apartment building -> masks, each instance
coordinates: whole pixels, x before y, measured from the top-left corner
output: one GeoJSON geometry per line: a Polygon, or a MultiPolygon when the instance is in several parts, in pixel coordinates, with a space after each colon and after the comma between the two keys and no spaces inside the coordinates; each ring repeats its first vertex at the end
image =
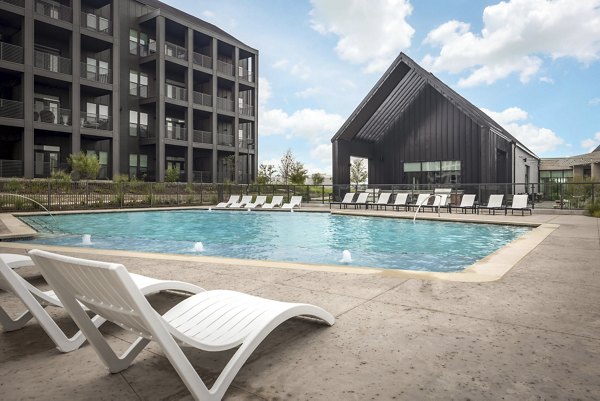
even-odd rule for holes
{"type": "Polygon", "coordinates": [[[82,151],[97,154],[101,164],[100,178],[111,178],[117,173],[140,179],[164,181],[166,169],[177,169],[183,182],[253,182],[257,171],[258,51],[211,24],[155,0],[0,0],[0,177],[48,177],[55,169],[66,169],[68,155],[82,151]]]}

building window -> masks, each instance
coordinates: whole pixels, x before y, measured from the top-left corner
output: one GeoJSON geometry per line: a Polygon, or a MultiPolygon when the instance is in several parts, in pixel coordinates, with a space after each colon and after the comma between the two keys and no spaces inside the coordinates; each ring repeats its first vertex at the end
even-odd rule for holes
{"type": "Polygon", "coordinates": [[[137,55],[138,55],[138,33],[135,29],[130,29],[129,34],[129,50],[130,54],[137,55]]]}
{"type": "Polygon", "coordinates": [[[148,98],[148,74],[140,72],[134,70],[130,70],[129,80],[130,82],[129,91],[130,95],[137,96],[144,98],[148,98]]]}
{"type": "Polygon", "coordinates": [[[130,110],[129,115],[129,132],[130,136],[134,136],[147,137],[148,135],[148,115],[147,113],[130,110]]]}
{"type": "Polygon", "coordinates": [[[461,161],[435,161],[433,162],[410,162],[404,163],[405,182],[411,184],[455,184],[460,182],[461,178],[461,161]]]}
{"type": "Polygon", "coordinates": [[[129,154],[129,177],[130,179],[135,178],[137,178],[138,154],[129,154]]]}
{"type": "Polygon", "coordinates": [[[185,120],[175,118],[167,117],[166,120],[166,137],[172,139],[182,140],[186,140],[185,120]]]}
{"type": "Polygon", "coordinates": [[[129,135],[132,136],[138,136],[138,112],[131,110],[130,109],[129,116],[129,135]]]}
{"type": "Polygon", "coordinates": [[[138,82],[139,80],[137,71],[133,70],[130,70],[129,81],[130,82],[129,91],[130,95],[137,96],[138,94],[138,82]]]}

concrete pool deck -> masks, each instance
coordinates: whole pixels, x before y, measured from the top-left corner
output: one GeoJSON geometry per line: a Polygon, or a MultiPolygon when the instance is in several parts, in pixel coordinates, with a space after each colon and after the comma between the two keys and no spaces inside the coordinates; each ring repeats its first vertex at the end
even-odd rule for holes
{"type": "MultiPolygon", "coordinates": [[[[510,220],[558,226],[499,280],[482,283],[457,282],[408,278],[390,274],[373,274],[219,264],[165,257],[147,258],[78,253],[73,255],[123,263],[130,271],[166,279],[173,278],[196,283],[208,289],[230,289],[287,301],[310,302],[327,309],[338,318],[331,328],[297,319],[284,323],[267,338],[241,370],[224,398],[230,400],[414,400],[469,399],[473,400],[576,399],[589,400],[600,399],[600,249],[600,220],[582,216],[543,215],[535,213],[532,217],[508,216],[510,220]]],[[[129,370],[110,376],[89,345],[69,354],[60,354],[34,320],[22,330],[10,333],[0,333],[0,400],[188,400],[192,398],[162,353],[154,345],[141,353],[129,370]]],[[[185,351],[204,378],[213,379],[230,355],[185,351]]],[[[115,326],[106,324],[102,329],[114,346],[124,351],[134,337],[115,326]]],[[[181,298],[173,294],[161,294],[151,297],[152,304],[162,311],[181,298]]],[[[13,296],[0,291],[0,304],[13,315],[23,309],[13,296]]],[[[73,331],[74,325],[62,310],[50,310],[61,326],[73,331]]],[[[37,285],[45,285],[33,269],[19,269],[37,285]]],[[[0,252],[22,253],[26,250],[4,243],[0,252]]],[[[503,222],[503,216],[489,217],[490,221],[503,222]]]]}

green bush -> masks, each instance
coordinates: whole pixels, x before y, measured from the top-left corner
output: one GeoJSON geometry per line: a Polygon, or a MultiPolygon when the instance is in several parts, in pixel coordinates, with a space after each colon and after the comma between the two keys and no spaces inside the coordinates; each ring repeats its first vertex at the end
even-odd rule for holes
{"type": "Polygon", "coordinates": [[[176,182],[179,180],[180,174],[179,170],[178,170],[174,168],[167,168],[165,172],[165,182],[176,182]]]}
{"type": "Polygon", "coordinates": [[[587,206],[587,210],[590,215],[590,216],[600,218],[600,200],[597,201],[592,203],[591,203],[587,206]]]}
{"type": "Polygon", "coordinates": [[[98,157],[94,154],[77,153],[69,155],[68,162],[72,170],[72,174],[77,175],[82,179],[92,180],[96,179],[101,168],[98,157]]]}

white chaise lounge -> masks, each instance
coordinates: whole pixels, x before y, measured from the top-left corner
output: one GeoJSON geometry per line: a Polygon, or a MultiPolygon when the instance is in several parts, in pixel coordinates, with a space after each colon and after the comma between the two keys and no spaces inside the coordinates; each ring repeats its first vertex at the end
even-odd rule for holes
{"type": "Polygon", "coordinates": [[[398,193],[395,198],[394,203],[391,205],[393,209],[399,211],[402,206],[407,212],[410,205],[407,203],[408,199],[408,193],[398,193]]]}
{"type": "Polygon", "coordinates": [[[381,193],[379,196],[378,200],[372,205],[376,207],[376,211],[377,210],[381,207],[385,209],[389,206],[389,201],[391,194],[392,193],[387,192],[385,193],[381,193]]]}
{"type": "Polygon", "coordinates": [[[467,210],[471,210],[472,213],[475,213],[477,210],[475,203],[476,194],[464,194],[462,197],[460,205],[455,208],[460,209],[461,209],[464,214],[467,210]]]}
{"type": "Polygon", "coordinates": [[[365,208],[368,208],[369,202],[368,204],[368,199],[370,195],[370,194],[366,192],[361,192],[363,193],[359,193],[357,198],[356,201],[351,203],[356,208],[360,207],[365,206],[365,208]]]}
{"type": "Polygon", "coordinates": [[[248,203],[244,206],[247,208],[252,209],[259,207],[262,207],[266,202],[267,197],[265,196],[260,195],[258,196],[257,196],[254,202],[248,203]]]}
{"type": "Polygon", "coordinates": [[[248,203],[252,202],[252,195],[244,195],[246,196],[242,196],[242,198],[239,202],[235,202],[229,205],[229,208],[241,208],[245,207],[248,203]]]}
{"type": "Polygon", "coordinates": [[[262,207],[262,209],[271,209],[275,207],[281,207],[283,203],[283,196],[273,196],[273,197],[270,203],[265,203],[262,207]]]}
{"type": "Polygon", "coordinates": [[[491,210],[494,215],[496,210],[502,210],[505,208],[502,204],[504,195],[500,194],[493,194],[495,195],[490,195],[487,205],[479,207],[478,212],[478,214],[480,210],[488,210],[488,214],[489,214],[491,210]]]}
{"type": "Polygon", "coordinates": [[[341,202],[330,202],[330,207],[331,209],[331,205],[339,205],[340,209],[341,209],[343,205],[346,209],[348,205],[352,204],[352,201],[355,195],[355,193],[349,192],[345,194],[344,197],[341,202]]]}
{"type": "Polygon", "coordinates": [[[516,211],[521,211],[523,216],[525,211],[529,211],[531,216],[532,212],[532,208],[528,207],[528,194],[520,194],[518,195],[514,195],[513,197],[511,206],[507,206],[505,210],[505,216],[510,209],[512,215],[516,211]]]}
{"type": "Polygon", "coordinates": [[[419,206],[423,207],[426,206],[431,196],[431,194],[419,194],[415,203],[415,204],[408,205],[411,209],[413,206],[416,210],[420,210],[419,206]]]}
{"type": "MultiPolygon", "coordinates": [[[[34,317],[56,345],[61,352],[70,352],[80,347],[86,339],[82,333],[78,332],[70,338],[59,328],[52,318],[44,308],[50,306],[63,308],[63,304],[53,291],[42,291],[31,284],[12,269],[19,267],[34,266],[33,260],[29,256],[6,254],[0,254],[0,289],[11,292],[19,298],[28,309],[14,320],[0,305],[0,324],[4,331],[12,331],[20,329],[30,320],[34,317]]],[[[205,291],[201,287],[184,282],[167,280],[159,280],[145,276],[131,273],[131,278],[134,284],[145,296],[167,290],[173,290],[195,294],[205,291]]],[[[96,315],[92,320],[97,327],[104,323],[105,319],[96,315]]]]}
{"type": "Polygon", "coordinates": [[[292,209],[296,207],[301,207],[302,200],[302,196],[292,196],[292,197],[289,202],[282,205],[282,209],[292,209]]]}
{"type": "Polygon", "coordinates": [[[232,204],[239,202],[240,196],[238,195],[231,195],[228,201],[219,203],[214,207],[219,208],[227,208],[232,204]]]}
{"type": "Polygon", "coordinates": [[[161,316],[152,307],[139,290],[123,265],[85,260],[55,254],[33,249],[30,254],[49,284],[53,287],[74,321],[84,333],[99,357],[112,374],[127,368],[150,341],[156,341],[195,399],[200,400],[221,400],[237,373],[256,348],[275,328],[288,319],[302,315],[314,316],[331,326],[336,321],[331,314],[314,305],[280,302],[231,291],[216,290],[200,293],[184,300],[161,316]],[[181,346],[216,352],[238,348],[210,389],[208,389],[182,350],[181,346]],[[114,323],[140,335],[122,356],[117,356],[102,334],[95,326],[82,306],[114,323]]]}

